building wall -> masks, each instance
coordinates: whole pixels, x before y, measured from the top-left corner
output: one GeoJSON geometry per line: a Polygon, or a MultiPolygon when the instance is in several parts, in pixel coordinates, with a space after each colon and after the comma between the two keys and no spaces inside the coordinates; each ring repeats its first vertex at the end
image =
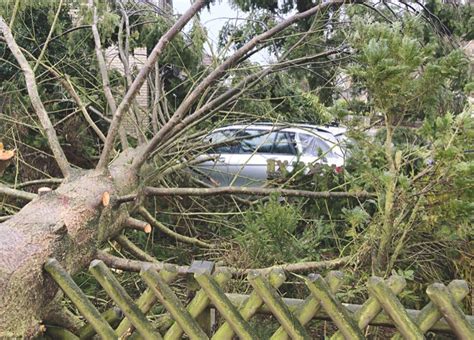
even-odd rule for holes
{"type": "MultiPolygon", "coordinates": [[[[137,106],[135,111],[137,116],[137,123],[134,117],[131,116],[131,111],[126,116],[124,122],[124,126],[127,132],[131,135],[136,136],[137,128],[145,132],[149,125],[149,117],[148,113],[149,107],[149,103],[148,84],[146,79],[145,81],[136,97],[135,102],[137,106]]],[[[110,46],[105,52],[105,56],[108,69],[117,71],[124,75],[124,68],[119,56],[118,46],[110,46]]],[[[145,47],[141,47],[139,48],[135,48],[129,56],[129,60],[130,70],[132,74],[136,74],[145,62],[147,58],[147,52],[145,47]]]]}

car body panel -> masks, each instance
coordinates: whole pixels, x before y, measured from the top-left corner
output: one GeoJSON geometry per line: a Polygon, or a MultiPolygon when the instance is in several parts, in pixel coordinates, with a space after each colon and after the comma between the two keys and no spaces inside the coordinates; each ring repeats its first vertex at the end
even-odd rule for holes
{"type": "Polygon", "coordinates": [[[306,166],[304,172],[309,172],[316,164],[326,164],[331,166],[340,167],[344,165],[345,151],[339,146],[339,142],[344,136],[345,128],[337,127],[324,127],[312,125],[287,125],[267,123],[268,124],[236,125],[224,127],[214,130],[205,138],[205,142],[210,144],[210,148],[207,154],[215,159],[204,161],[197,166],[198,170],[206,174],[214,183],[223,186],[231,185],[236,186],[263,186],[268,178],[269,163],[273,162],[276,171],[280,170],[279,166],[284,163],[287,170],[292,171],[295,162],[303,162],[306,166]]]}

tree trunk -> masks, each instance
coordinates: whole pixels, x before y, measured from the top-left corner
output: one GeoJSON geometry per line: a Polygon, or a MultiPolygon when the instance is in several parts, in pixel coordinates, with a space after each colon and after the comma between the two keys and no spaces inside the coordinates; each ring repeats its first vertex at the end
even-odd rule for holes
{"type": "Polygon", "coordinates": [[[51,302],[57,292],[57,287],[41,268],[48,257],[56,257],[70,274],[74,274],[86,267],[94,257],[99,244],[118,234],[122,228],[122,221],[129,216],[124,208],[118,208],[111,204],[105,207],[102,202],[103,192],[108,192],[112,196],[129,193],[137,187],[138,179],[129,169],[129,161],[134,154],[130,151],[118,159],[106,174],[82,170],[72,174],[69,179],[56,190],[38,197],[24,207],[19,213],[0,225],[0,338],[23,337],[32,337],[39,334],[42,329],[41,325],[56,308],[51,302]]]}

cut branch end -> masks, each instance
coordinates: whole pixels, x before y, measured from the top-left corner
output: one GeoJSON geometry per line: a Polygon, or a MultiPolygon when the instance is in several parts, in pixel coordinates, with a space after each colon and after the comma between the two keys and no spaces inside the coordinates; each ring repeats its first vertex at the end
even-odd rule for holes
{"type": "Polygon", "coordinates": [[[105,207],[109,206],[110,202],[110,196],[109,192],[104,192],[102,195],[102,205],[105,207]]]}

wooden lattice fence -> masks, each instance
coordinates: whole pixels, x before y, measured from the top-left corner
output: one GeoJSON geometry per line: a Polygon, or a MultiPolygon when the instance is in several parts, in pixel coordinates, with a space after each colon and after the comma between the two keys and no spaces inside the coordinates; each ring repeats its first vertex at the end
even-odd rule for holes
{"type": "Polygon", "coordinates": [[[130,297],[109,268],[101,260],[94,260],[90,266],[90,271],[121,312],[113,308],[101,315],[56,259],[50,259],[45,265],[46,270],[71,300],[88,323],[74,334],[61,328],[48,327],[47,332],[55,339],[87,339],[97,334],[104,339],[130,338],[139,339],[180,339],[184,337],[192,339],[231,339],[236,336],[242,339],[259,339],[254,324],[248,323],[254,315],[263,313],[271,315],[281,325],[269,339],[311,339],[307,326],[312,319],[330,320],[338,329],[330,339],[365,339],[364,332],[369,325],[394,326],[398,332],[392,338],[422,339],[428,331],[450,332],[460,339],[474,339],[474,317],[463,313],[459,304],[469,292],[467,282],[455,279],[447,286],[437,283],[430,285],[426,292],[431,301],[421,310],[406,310],[397,297],[403,290],[406,284],[405,279],[394,275],[386,280],[373,276],[367,283],[369,297],[363,305],[342,304],[334,295],[342,283],[342,272],[332,271],[324,278],[319,273],[300,278],[311,293],[305,300],[284,298],[278,292],[278,288],[287,280],[283,270],[275,269],[267,275],[257,271],[248,273],[247,279],[254,291],[248,295],[224,293],[223,287],[232,275],[226,270],[212,272],[213,266],[194,265],[189,268],[200,288],[186,307],[169,285],[177,276],[176,268],[168,265],[158,273],[152,266],[145,266],[139,274],[148,287],[136,301],[130,297]],[[167,310],[159,322],[152,322],[145,316],[157,302],[167,310]],[[216,310],[223,322],[214,329],[210,329],[209,308],[216,310]]]}

